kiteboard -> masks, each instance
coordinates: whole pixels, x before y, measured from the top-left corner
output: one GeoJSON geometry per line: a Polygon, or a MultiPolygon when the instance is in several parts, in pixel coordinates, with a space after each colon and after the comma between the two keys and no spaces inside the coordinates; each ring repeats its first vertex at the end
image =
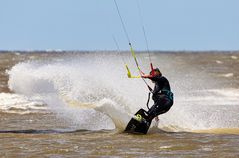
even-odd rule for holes
{"type": "Polygon", "coordinates": [[[150,117],[148,116],[146,111],[143,109],[138,110],[135,114],[134,117],[133,116],[127,125],[124,132],[129,133],[146,134],[147,134],[147,133],[152,121],[153,120],[148,118],[150,117]]]}

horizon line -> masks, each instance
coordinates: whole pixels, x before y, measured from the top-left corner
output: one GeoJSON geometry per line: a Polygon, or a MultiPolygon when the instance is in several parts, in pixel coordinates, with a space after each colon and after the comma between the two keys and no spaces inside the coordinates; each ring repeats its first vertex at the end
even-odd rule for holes
{"type": "MultiPolygon", "coordinates": [[[[5,52],[78,52],[76,51],[81,52],[85,51],[88,52],[95,52],[99,51],[100,52],[104,51],[108,52],[113,51],[120,52],[118,51],[124,52],[129,51],[131,50],[125,50],[109,49],[103,49],[87,50],[83,50],[71,49],[73,50],[67,49],[24,49],[11,49],[13,50],[5,49],[0,49],[0,53],[5,52]]],[[[157,49],[153,50],[154,49],[150,50],[149,51],[150,52],[156,52],[154,51],[161,52],[159,51],[164,52],[239,52],[239,48],[238,50],[219,50],[214,49],[204,50],[185,50],[163,50],[157,49]]],[[[145,50],[135,49],[135,51],[142,52],[146,51],[147,52],[148,50],[145,50]]]]}

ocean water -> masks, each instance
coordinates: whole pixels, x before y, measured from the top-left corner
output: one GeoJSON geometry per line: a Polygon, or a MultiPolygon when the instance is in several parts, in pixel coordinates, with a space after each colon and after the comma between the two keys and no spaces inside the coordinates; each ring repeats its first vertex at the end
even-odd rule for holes
{"type": "MultiPolygon", "coordinates": [[[[142,79],[129,79],[124,66],[126,62],[134,75],[138,74],[134,61],[129,52],[109,52],[99,51],[97,52],[6,52],[0,54],[0,82],[0,117],[1,121],[0,130],[1,147],[0,156],[5,157],[137,157],[239,157],[239,151],[239,59],[239,54],[235,52],[205,52],[201,53],[189,52],[151,52],[151,59],[155,67],[159,67],[164,75],[169,79],[175,98],[174,105],[168,113],[159,116],[159,122],[154,121],[147,135],[137,135],[122,133],[132,115],[140,108],[146,109],[148,91],[142,79]]],[[[142,71],[150,72],[149,57],[146,52],[136,52],[142,71]]],[[[146,81],[152,86],[152,82],[146,81]]],[[[150,100],[150,105],[154,104],[150,100]]]]}

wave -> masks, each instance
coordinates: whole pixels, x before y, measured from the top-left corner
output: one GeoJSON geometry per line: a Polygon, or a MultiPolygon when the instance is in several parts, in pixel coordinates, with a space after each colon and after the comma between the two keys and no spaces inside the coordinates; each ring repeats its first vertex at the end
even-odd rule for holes
{"type": "Polygon", "coordinates": [[[4,93],[0,93],[0,112],[9,113],[25,114],[34,113],[46,112],[47,108],[46,104],[42,101],[37,99],[38,98],[30,98],[23,95],[17,94],[4,93]]]}
{"type": "MultiPolygon", "coordinates": [[[[4,130],[0,131],[0,133],[5,134],[10,134],[8,133],[15,134],[59,134],[74,133],[84,133],[84,134],[88,133],[92,133],[94,131],[86,130],[73,130],[57,129],[59,130],[55,129],[48,129],[44,130],[34,129],[28,129],[26,130],[4,130]]],[[[100,130],[102,131],[97,131],[97,133],[102,132],[109,132],[106,130],[100,130]]]]}
{"type": "MultiPolygon", "coordinates": [[[[48,109],[55,113],[58,117],[62,117],[76,123],[80,129],[87,129],[91,130],[104,129],[112,129],[116,128],[122,130],[130,117],[140,108],[146,108],[147,94],[147,89],[140,79],[128,79],[121,59],[119,58],[129,58],[123,54],[122,56],[109,54],[96,53],[94,54],[72,55],[69,57],[65,56],[61,60],[43,61],[30,61],[17,64],[12,69],[8,71],[9,77],[8,87],[17,94],[23,95],[28,98],[37,98],[47,105],[48,109]]],[[[197,83],[197,70],[188,68],[187,73],[192,72],[186,81],[180,74],[174,73],[186,70],[178,70],[169,58],[162,58],[158,59],[156,55],[152,58],[165,67],[163,68],[169,78],[172,82],[172,86],[175,96],[175,103],[171,110],[166,114],[160,116],[159,128],[174,131],[190,131],[199,129],[224,128],[233,128],[239,126],[237,110],[239,101],[237,97],[239,93],[238,89],[214,89],[202,90],[200,85],[215,81],[207,78],[205,74],[201,73],[201,75],[205,75],[205,80],[201,80],[197,83]]],[[[148,63],[142,63],[142,69],[148,69],[148,63]]],[[[139,59],[146,58],[146,54],[140,54],[139,59]]],[[[132,70],[136,66],[128,65],[132,70]]],[[[136,69],[131,73],[137,73],[136,69]]]]}
{"type": "Polygon", "coordinates": [[[208,129],[194,130],[191,132],[197,133],[201,133],[216,134],[232,134],[239,135],[239,128],[217,128],[213,129],[208,129]]]}

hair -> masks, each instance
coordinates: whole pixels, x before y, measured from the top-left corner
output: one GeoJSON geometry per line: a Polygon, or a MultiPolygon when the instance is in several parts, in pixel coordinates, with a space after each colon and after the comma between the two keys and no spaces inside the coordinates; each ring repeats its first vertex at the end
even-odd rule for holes
{"type": "Polygon", "coordinates": [[[160,68],[156,68],[150,71],[150,75],[154,74],[153,73],[152,71],[158,72],[161,77],[162,75],[162,74],[160,70],[158,69],[160,68]]]}

